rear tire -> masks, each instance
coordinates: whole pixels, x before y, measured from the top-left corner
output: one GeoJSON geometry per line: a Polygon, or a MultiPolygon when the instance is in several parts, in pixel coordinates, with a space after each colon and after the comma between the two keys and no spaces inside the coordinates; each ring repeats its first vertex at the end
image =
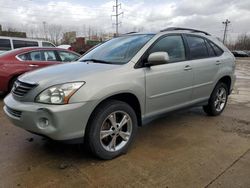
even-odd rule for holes
{"type": "Polygon", "coordinates": [[[126,153],[134,138],[136,134],[138,125],[137,118],[133,108],[126,103],[121,101],[113,100],[109,100],[100,105],[93,113],[92,115],[86,131],[86,143],[94,155],[102,159],[112,159],[116,157],[126,153]]]}
{"type": "Polygon", "coordinates": [[[217,116],[221,114],[225,108],[227,103],[228,95],[228,89],[227,85],[221,82],[219,82],[215,87],[209,99],[208,104],[208,105],[203,106],[203,108],[204,112],[211,116],[217,116]]]}

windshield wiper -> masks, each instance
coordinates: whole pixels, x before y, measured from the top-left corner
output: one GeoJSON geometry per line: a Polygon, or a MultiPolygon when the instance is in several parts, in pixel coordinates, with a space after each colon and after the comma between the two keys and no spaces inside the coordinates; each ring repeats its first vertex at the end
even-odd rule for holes
{"type": "Polygon", "coordinates": [[[110,64],[112,63],[107,61],[95,59],[83,59],[85,60],[81,60],[81,62],[85,62],[90,61],[97,63],[110,64]]]}

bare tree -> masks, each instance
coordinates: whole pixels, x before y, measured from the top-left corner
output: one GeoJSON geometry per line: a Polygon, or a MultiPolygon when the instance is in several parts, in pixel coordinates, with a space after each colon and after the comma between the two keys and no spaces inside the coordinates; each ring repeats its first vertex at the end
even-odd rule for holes
{"type": "Polygon", "coordinates": [[[48,24],[47,29],[48,35],[48,39],[52,42],[57,45],[59,45],[60,41],[62,37],[63,29],[61,25],[52,24],[48,24]]]}

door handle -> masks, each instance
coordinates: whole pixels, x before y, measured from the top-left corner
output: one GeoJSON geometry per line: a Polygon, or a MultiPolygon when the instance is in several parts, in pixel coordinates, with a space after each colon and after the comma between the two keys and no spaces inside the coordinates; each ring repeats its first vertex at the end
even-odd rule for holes
{"type": "Polygon", "coordinates": [[[186,65],[184,68],[185,71],[192,70],[192,67],[190,65],[186,65]]]}
{"type": "Polygon", "coordinates": [[[29,67],[38,67],[38,65],[30,64],[29,67]]]}
{"type": "Polygon", "coordinates": [[[220,65],[221,63],[220,59],[219,61],[218,59],[216,62],[216,65],[220,65]]]}

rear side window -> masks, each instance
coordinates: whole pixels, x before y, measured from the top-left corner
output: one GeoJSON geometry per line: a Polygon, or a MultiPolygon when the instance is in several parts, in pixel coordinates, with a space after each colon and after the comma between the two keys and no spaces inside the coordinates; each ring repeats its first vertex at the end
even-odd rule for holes
{"type": "Polygon", "coordinates": [[[32,41],[18,40],[13,40],[13,44],[14,48],[30,47],[34,46],[38,46],[38,42],[32,41]]]}
{"type": "Polygon", "coordinates": [[[218,46],[213,43],[214,42],[209,41],[210,46],[211,45],[215,52],[216,56],[218,56],[222,55],[224,51],[218,47],[218,46]]]}
{"type": "Polygon", "coordinates": [[[24,61],[44,61],[44,57],[42,53],[40,52],[42,51],[31,51],[33,52],[29,52],[24,54],[18,55],[18,58],[24,61]]]}
{"type": "Polygon", "coordinates": [[[156,52],[167,52],[169,56],[170,60],[170,62],[173,62],[182,61],[186,59],[185,53],[185,49],[183,41],[181,36],[176,35],[167,36],[163,38],[156,42],[154,46],[149,50],[148,54],[150,54],[156,52]]]}
{"type": "Polygon", "coordinates": [[[214,50],[211,45],[210,45],[208,41],[206,41],[207,50],[208,50],[209,57],[215,57],[216,55],[215,51],[214,50]]]}
{"type": "Polygon", "coordinates": [[[4,51],[11,50],[11,44],[9,39],[0,39],[0,50],[4,51]]]}
{"type": "Polygon", "coordinates": [[[188,44],[190,51],[190,58],[193,59],[200,59],[209,57],[208,52],[205,41],[203,38],[192,36],[188,36],[186,37],[187,39],[188,44]]]}
{"type": "Polygon", "coordinates": [[[45,61],[57,61],[56,55],[54,51],[43,51],[45,59],[45,61]]]}

